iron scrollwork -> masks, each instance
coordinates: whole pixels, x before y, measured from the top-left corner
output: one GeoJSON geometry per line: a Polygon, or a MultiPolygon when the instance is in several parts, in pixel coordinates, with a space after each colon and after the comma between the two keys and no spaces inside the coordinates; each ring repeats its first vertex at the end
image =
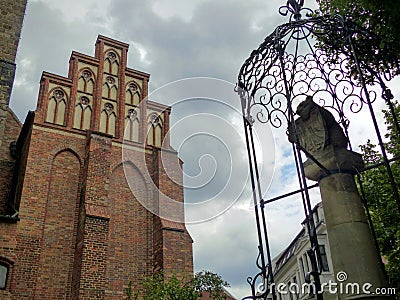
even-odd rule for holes
{"type": "MultiPolygon", "coordinates": [[[[253,51],[240,70],[239,81],[239,87],[243,90],[242,102],[245,106],[247,115],[254,115],[260,122],[268,123],[277,128],[288,122],[288,110],[304,99],[304,95],[313,96],[320,104],[334,111],[341,124],[347,124],[346,114],[360,112],[367,99],[363,87],[357,79],[351,73],[349,57],[341,53],[334,55],[319,49],[312,49],[311,36],[326,35],[338,28],[343,31],[343,39],[348,29],[344,31],[344,25],[342,20],[336,16],[323,18],[319,17],[289,23],[279,26],[271,35],[267,37],[257,50],[253,51]],[[309,47],[310,52],[302,55],[298,43],[303,40],[309,47]],[[288,54],[288,48],[296,52],[288,54]],[[285,80],[288,85],[285,89],[285,80]]],[[[378,96],[375,91],[369,90],[369,101],[374,102],[378,96]]],[[[374,79],[374,83],[378,83],[378,79],[374,79]]]]}
{"type": "Polygon", "coordinates": [[[262,251],[259,247],[259,253],[256,260],[256,264],[260,271],[253,277],[249,276],[247,279],[247,283],[251,286],[252,295],[244,298],[241,300],[247,300],[266,299],[269,294],[270,296],[271,290],[271,275],[269,265],[266,266],[262,264],[261,257],[262,253],[260,252],[262,251]]]}
{"type": "Polygon", "coordinates": [[[288,0],[286,4],[286,5],[280,7],[279,9],[279,13],[283,16],[288,16],[289,14],[289,21],[298,20],[300,20],[302,16],[302,11],[307,16],[311,15],[313,12],[312,10],[306,7],[303,7],[304,3],[304,0],[298,0],[300,1],[294,0],[288,0]]]}
{"type": "MultiPolygon", "coordinates": [[[[259,253],[256,264],[259,270],[256,276],[247,278],[252,290],[252,295],[243,299],[265,299],[269,296],[277,298],[270,286],[274,281],[269,248],[265,217],[264,202],[260,194],[254,191],[259,184],[257,164],[252,137],[252,127],[254,122],[267,123],[276,128],[287,126],[294,121],[294,112],[299,103],[307,97],[312,97],[317,104],[329,110],[343,129],[348,139],[349,114],[359,113],[366,105],[374,119],[374,113],[371,105],[380,97],[374,89],[367,89],[366,84],[381,86],[382,96],[390,107],[393,96],[384,83],[397,75],[388,68],[382,68],[382,61],[377,59],[374,66],[359,62],[355,45],[355,37],[361,35],[372,41],[370,50],[376,55],[387,50],[379,48],[379,39],[370,32],[338,15],[317,16],[311,9],[303,7],[305,0],[288,0],[285,6],[279,8],[279,14],[289,17],[289,22],[279,26],[252,52],[241,68],[236,89],[241,101],[248,152],[259,243],[259,253]],[[260,281],[264,289],[260,292],[256,287],[260,281]],[[322,41],[325,47],[315,47],[322,41]],[[377,69],[386,71],[378,74],[377,69]]],[[[312,276],[315,282],[320,284],[321,261],[305,176],[301,156],[301,148],[293,142],[293,149],[306,218],[312,252],[310,259],[313,265],[312,276]]],[[[378,126],[374,123],[378,138],[380,137],[378,126]]],[[[388,173],[392,172],[387,162],[388,173]]],[[[317,294],[317,299],[322,299],[322,295],[317,294]]]]}

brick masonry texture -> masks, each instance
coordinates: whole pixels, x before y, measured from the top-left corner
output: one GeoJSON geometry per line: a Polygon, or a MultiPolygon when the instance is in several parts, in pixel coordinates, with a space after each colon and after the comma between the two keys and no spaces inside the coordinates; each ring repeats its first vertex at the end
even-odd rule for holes
{"type": "Polygon", "coordinates": [[[184,224],[165,220],[146,209],[141,203],[151,206],[154,211],[166,211],[184,220],[183,208],[163,207],[158,200],[162,192],[181,204],[184,200],[183,195],[181,163],[175,151],[166,143],[164,148],[147,145],[146,134],[149,125],[147,117],[150,113],[158,112],[162,121],[162,138],[169,140],[167,133],[170,108],[146,100],[149,74],[127,68],[126,63],[128,45],[100,35],[96,43],[95,57],[73,52],[68,78],[44,72],[41,82],[37,111],[29,114],[23,126],[9,112],[3,145],[0,149],[0,158],[9,164],[0,164],[0,169],[8,175],[1,179],[0,202],[4,210],[1,214],[11,213],[10,203],[19,211],[18,219],[11,220],[0,217],[0,263],[6,263],[10,270],[5,291],[0,289],[0,299],[122,299],[129,281],[133,281],[133,288],[138,291],[142,278],[163,269],[168,274],[193,274],[192,240],[184,224]],[[110,49],[120,54],[120,63],[115,77],[120,80],[118,96],[114,101],[117,108],[116,131],[112,134],[99,132],[101,120],[104,52],[110,49]],[[96,80],[91,98],[92,116],[89,128],[83,130],[73,127],[78,92],[79,64],[91,65],[96,71],[96,80]],[[139,141],[123,141],[125,108],[124,72],[141,83],[139,141]],[[65,111],[57,108],[55,114],[62,112],[65,121],[57,123],[47,117],[52,95],[56,89],[62,89],[66,94],[65,111]],[[9,143],[17,139],[17,152],[15,157],[10,156],[9,143]],[[173,178],[168,177],[162,163],[170,170],[173,178]],[[165,156],[161,162],[161,151],[165,151],[165,156]]]}
{"type": "Polygon", "coordinates": [[[0,35],[0,39],[2,42],[0,46],[0,57],[4,60],[11,62],[15,61],[16,54],[19,41],[26,4],[27,0],[2,0],[0,3],[0,13],[2,21],[1,20],[0,35]]]}
{"type": "MultiPolygon", "coordinates": [[[[0,146],[0,199],[9,199],[12,187],[12,181],[15,169],[15,159],[11,156],[10,149],[10,143],[16,141],[22,126],[16,116],[8,109],[7,111],[5,132],[3,142],[0,146]]],[[[4,215],[10,213],[9,208],[6,201],[0,201],[0,215],[4,215]]]]}
{"type": "Polygon", "coordinates": [[[16,140],[18,136],[21,127],[20,123],[13,113],[8,109],[15,73],[15,60],[21,31],[26,5],[26,0],[5,0],[0,2],[0,172],[1,176],[0,181],[0,215],[6,215],[9,211],[9,206],[6,201],[2,201],[2,199],[7,199],[10,197],[15,161],[10,155],[9,146],[11,142],[16,140]]]}

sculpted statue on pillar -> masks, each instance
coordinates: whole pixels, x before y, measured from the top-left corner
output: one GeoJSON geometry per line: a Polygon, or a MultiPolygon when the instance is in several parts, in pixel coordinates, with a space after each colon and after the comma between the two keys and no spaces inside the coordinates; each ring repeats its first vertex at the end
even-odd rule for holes
{"type": "Polygon", "coordinates": [[[302,148],[303,148],[308,152],[313,155],[320,153],[330,145],[334,147],[347,148],[348,140],[346,136],[345,136],[341,127],[336,121],[331,113],[327,110],[314,102],[311,96],[307,96],[305,100],[298,105],[296,112],[299,116],[294,123],[289,123],[288,133],[289,131],[289,141],[293,143],[298,142],[302,148]]]}
{"type": "Polygon", "coordinates": [[[334,172],[357,173],[364,167],[360,154],[347,150],[349,140],[345,135],[341,127],[329,111],[315,103],[311,96],[307,96],[305,100],[298,105],[296,112],[299,117],[293,122],[288,124],[288,138],[290,142],[299,144],[308,156],[310,153],[315,161],[316,160],[326,169],[323,170],[309,159],[304,162],[304,168],[306,177],[312,180],[318,180],[326,175],[326,170],[334,172]]]}

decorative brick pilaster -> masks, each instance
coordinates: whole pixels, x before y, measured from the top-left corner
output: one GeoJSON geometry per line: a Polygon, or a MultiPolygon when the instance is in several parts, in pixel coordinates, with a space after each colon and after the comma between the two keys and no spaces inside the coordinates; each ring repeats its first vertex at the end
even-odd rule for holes
{"type": "Polygon", "coordinates": [[[108,191],[112,137],[105,134],[94,132],[88,132],[87,137],[85,168],[84,209],[86,217],[84,221],[83,232],[81,270],[79,299],[104,299],[107,284],[106,273],[109,223],[109,214],[108,191]]]}
{"type": "Polygon", "coordinates": [[[79,299],[104,299],[106,286],[107,286],[106,271],[106,267],[107,261],[106,256],[108,244],[108,232],[109,220],[97,217],[98,216],[86,216],[85,229],[84,233],[85,239],[83,251],[82,265],[80,286],[79,299]]]}
{"type": "Polygon", "coordinates": [[[181,163],[175,152],[164,149],[157,151],[157,159],[155,160],[158,165],[157,180],[159,191],[159,211],[161,218],[156,216],[154,222],[155,230],[154,237],[155,269],[163,269],[167,275],[176,274],[184,274],[191,273],[193,269],[192,244],[192,240],[185,226],[184,209],[184,198],[182,185],[183,181],[181,167],[181,163]]]}
{"type": "Polygon", "coordinates": [[[88,132],[87,136],[86,161],[85,159],[86,169],[86,173],[85,204],[91,204],[89,205],[108,207],[108,189],[110,166],[112,139],[110,135],[98,132],[88,132]]]}

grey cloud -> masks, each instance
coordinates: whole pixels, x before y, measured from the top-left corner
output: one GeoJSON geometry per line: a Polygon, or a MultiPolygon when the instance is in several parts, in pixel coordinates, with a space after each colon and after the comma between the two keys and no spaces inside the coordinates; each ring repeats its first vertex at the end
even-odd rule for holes
{"type": "Polygon", "coordinates": [[[221,217],[206,224],[206,227],[201,224],[189,226],[194,231],[195,251],[196,269],[209,269],[219,273],[233,285],[241,284],[249,275],[253,275],[255,271],[255,259],[257,255],[256,245],[256,239],[255,230],[251,227],[254,223],[253,212],[249,211],[243,211],[235,209],[231,209],[221,217]]]}
{"type": "MultiPolygon", "coordinates": [[[[257,47],[264,36],[265,32],[255,32],[250,29],[252,18],[263,8],[268,11],[266,5],[262,6],[256,1],[247,2],[231,1],[206,1],[200,4],[194,11],[190,22],[186,22],[178,18],[163,19],[156,15],[151,9],[150,1],[135,7],[129,6],[128,1],[113,1],[112,10],[115,14],[119,14],[120,18],[114,18],[114,26],[121,29],[124,35],[144,46],[152,63],[148,68],[153,75],[153,85],[158,86],[169,81],[185,77],[198,76],[211,76],[221,78],[235,82],[237,73],[242,63],[250,52],[252,47],[257,47]]],[[[271,22],[271,18],[266,18],[263,25],[271,22]]]]}

